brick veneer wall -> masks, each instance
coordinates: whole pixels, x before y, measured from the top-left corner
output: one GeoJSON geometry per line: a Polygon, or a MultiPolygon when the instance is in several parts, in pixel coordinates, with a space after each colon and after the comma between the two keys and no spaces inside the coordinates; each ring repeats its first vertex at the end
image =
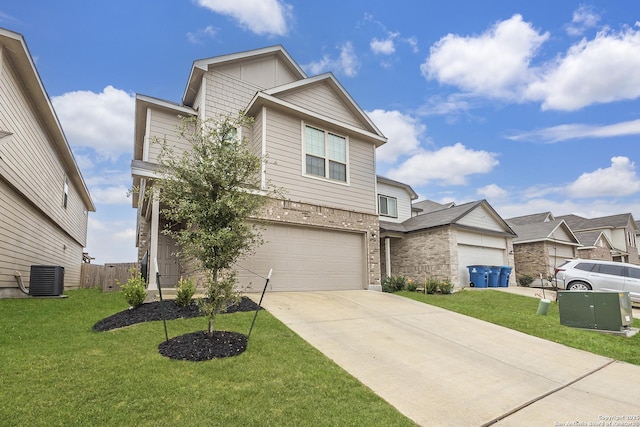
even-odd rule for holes
{"type": "Polygon", "coordinates": [[[577,248],[577,257],[584,259],[604,260],[611,261],[613,260],[609,247],[598,247],[594,248],[583,249],[577,248]]]}
{"type": "Polygon", "coordinates": [[[138,216],[138,224],[139,228],[138,233],[138,265],[141,262],[145,252],[150,249],[150,237],[151,223],[147,221],[144,217],[138,216]]]}
{"type": "MultiPolygon", "coordinates": [[[[460,287],[459,278],[457,272],[458,266],[455,254],[457,243],[455,236],[455,232],[448,227],[434,229],[406,234],[402,239],[390,238],[391,266],[392,275],[403,275],[421,283],[428,279],[433,278],[439,280],[448,280],[455,286],[460,287]]],[[[384,264],[384,255],[380,261],[384,264]]]]}
{"type": "MultiPolygon", "coordinates": [[[[380,248],[378,236],[379,230],[379,219],[377,215],[363,213],[279,199],[271,199],[256,218],[273,222],[294,224],[359,232],[365,234],[367,263],[367,279],[369,285],[379,286],[381,282],[380,275],[380,248]]],[[[142,218],[140,222],[139,236],[138,263],[142,258],[144,253],[150,246],[150,232],[151,224],[142,218]]],[[[186,266],[182,266],[181,273],[185,273],[186,266]]]]}
{"type": "Polygon", "coordinates": [[[381,285],[380,254],[380,244],[377,235],[379,231],[379,219],[378,215],[333,208],[281,199],[271,199],[257,218],[273,222],[293,224],[359,232],[365,234],[368,284],[372,287],[381,285]]]}
{"type": "Polygon", "coordinates": [[[547,246],[544,242],[534,242],[528,243],[514,244],[514,262],[518,277],[526,275],[536,278],[542,273],[546,278],[549,267],[548,249],[547,246]]]}

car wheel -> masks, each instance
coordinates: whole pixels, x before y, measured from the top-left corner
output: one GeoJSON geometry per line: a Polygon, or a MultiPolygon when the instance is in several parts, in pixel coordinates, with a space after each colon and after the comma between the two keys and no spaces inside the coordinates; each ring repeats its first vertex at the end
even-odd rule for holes
{"type": "Polygon", "coordinates": [[[567,289],[571,291],[583,291],[590,290],[592,289],[590,285],[584,282],[580,281],[577,281],[570,283],[567,289]]]}

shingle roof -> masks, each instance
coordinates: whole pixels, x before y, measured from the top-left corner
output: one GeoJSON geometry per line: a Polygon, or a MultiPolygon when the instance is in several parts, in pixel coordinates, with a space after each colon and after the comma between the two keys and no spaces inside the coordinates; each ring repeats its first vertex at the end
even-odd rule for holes
{"type": "Polygon", "coordinates": [[[527,224],[518,224],[514,223],[510,220],[506,221],[518,236],[512,242],[517,243],[535,241],[548,239],[553,232],[560,225],[560,221],[539,222],[527,224]]]}
{"type": "Polygon", "coordinates": [[[523,216],[506,219],[507,222],[511,224],[525,225],[528,224],[538,224],[544,222],[548,220],[555,220],[551,212],[542,212],[540,213],[532,214],[523,216]]]}
{"type": "Polygon", "coordinates": [[[515,237],[515,233],[509,226],[493,209],[486,200],[480,200],[434,211],[415,216],[403,222],[402,226],[405,232],[415,231],[454,224],[473,210],[482,205],[492,212],[497,220],[503,223],[504,227],[504,232],[515,237]]]}
{"type": "Polygon", "coordinates": [[[411,207],[422,209],[423,213],[427,213],[450,208],[456,205],[452,202],[445,204],[441,204],[437,202],[429,200],[424,200],[422,201],[413,203],[411,207]]]}
{"type": "Polygon", "coordinates": [[[581,217],[576,215],[570,215],[555,217],[558,219],[564,219],[571,228],[576,231],[581,230],[588,230],[606,228],[622,228],[627,226],[632,217],[630,213],[623,213],[625,214],[620,214],[595,218],[590,219],[581,217]]]}
{"type": "Polygon", "coordinates": [[[575,232],[576,237],[577,237],[582,245],[587,247],[591,247],[595,246],[600,236],[604,234],[601,230],[595,230],[591,231],[581,231],[575,232]]]}

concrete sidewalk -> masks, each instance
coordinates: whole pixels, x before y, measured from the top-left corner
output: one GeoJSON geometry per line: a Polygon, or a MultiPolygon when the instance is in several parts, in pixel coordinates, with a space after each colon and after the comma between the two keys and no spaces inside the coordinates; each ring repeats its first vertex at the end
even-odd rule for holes
{"type": "MultiPolygon", "coordinates": [[[[337,291],[333,292],[273,292],[265,295],[262,306],[311,344],[418,424],[426,426],[471,426],[488,425],[521,426],[526,425],[547,426],[570,425],[566,422],[596,425],[610,416],[630,416],[625,422],[633,422],[640,426],[640,412],[640,367],[613,360],[544,340],[432,306],[390,294],[372,291],[337,291]]],[[[259,295],[249,295],[258,300],[259,295]]]]}

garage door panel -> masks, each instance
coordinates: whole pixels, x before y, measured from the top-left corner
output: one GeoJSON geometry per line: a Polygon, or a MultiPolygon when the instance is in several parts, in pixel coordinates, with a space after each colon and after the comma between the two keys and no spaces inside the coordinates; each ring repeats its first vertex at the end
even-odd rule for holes
{"type": "Polygon", "coordinates": [[[458,244],[459,270],[460,286],[468,286],[470,281],[469,273],[467,266],[472,265],[494,265],[499,266],[506,265],[505,256],[505,250],[501,249],[458,244]]]}
{"type": "Polygon", "coordinates": [[[237,268],[240,285],[246,287],[250,281],[253,285],[249,291],[260,291],[262,285],[255,285],[262,280],[248,272],[245,268],[265,276],[272,267],[273,273],[268,290],[281,291],[359,289],[364,289],[364,240],[362,234],[289,225],[271,224],[263,232],[264,245],[256,249],[256,253],[240,262],[241,268],[237,268]]]}

